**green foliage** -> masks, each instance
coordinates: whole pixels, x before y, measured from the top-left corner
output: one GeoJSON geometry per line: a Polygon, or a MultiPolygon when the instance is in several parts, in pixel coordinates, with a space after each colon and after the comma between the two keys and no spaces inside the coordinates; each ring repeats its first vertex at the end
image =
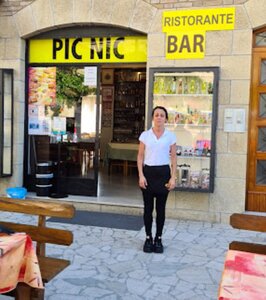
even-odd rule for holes
{"type": "Polygon", "coordinates": [[[81,101],[81,98],[89,93],[89,88],[83,85],[84,79],[84,75],[78,72],[76,68],[65,68],[63,69],[57,68],[56,75],[56,94],[57,104],[61,106],[61,105],[66,104],[69,109],[77,103],[81,101]]]}

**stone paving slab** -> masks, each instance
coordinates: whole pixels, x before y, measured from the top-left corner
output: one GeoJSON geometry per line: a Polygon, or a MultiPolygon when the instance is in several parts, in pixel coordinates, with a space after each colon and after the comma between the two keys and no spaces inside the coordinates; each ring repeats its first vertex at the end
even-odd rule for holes
{"type": "MultiPolygon", "coordinates": [[[[74,242],[70,247],[47,245],[47,254],[53,256],[60,257],[71,260],[71,265],[46,285],[45,300],[92,300],[96,299],[107,300],[139,300],[143,299],[186,300],[216,300],[226,251],[231,240],[251,241],[265,244],[265,234],[261,233],[233,229],[229,225],[179,220],[166,220],[163,241],[165,248],[164,254],[149,254],[142,251],[143,242],[145,237],[144,227],[139,231],[135,231],[88,226],[54,223],[52,227],[65,228],[72,230],[74,234],[74,242]]],[[[18,222],[25,220],[34,222],[33,216],[16,217],[18,222]]],[[[0,213],[0,219],[11,217],[11,213],[0,213]]],[[[0,300],[11,299],[0,295],[0,300]]],[[[12,220],[17,215],[13,213],[12,220]]]]}

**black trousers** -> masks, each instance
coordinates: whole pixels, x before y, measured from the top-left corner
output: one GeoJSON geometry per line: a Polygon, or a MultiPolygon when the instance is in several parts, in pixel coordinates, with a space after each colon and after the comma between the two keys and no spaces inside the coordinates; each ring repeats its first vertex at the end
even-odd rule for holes
{"type": "Polygon", "coordinates": [[[165,185],[169,181],[171,174],[169,165],[157,166],[150,166],[144,165],[143,172],[148,184],[146,189],[141,189],[143,194],[144,208],[144,216],[143,214],[146,236],[152,236],[153,211],[154,209],[154,201],[156,201],[156,236],[161,236],[162,234],[165,221],[165,210],[167,198],[169,192],[165,185]]]}

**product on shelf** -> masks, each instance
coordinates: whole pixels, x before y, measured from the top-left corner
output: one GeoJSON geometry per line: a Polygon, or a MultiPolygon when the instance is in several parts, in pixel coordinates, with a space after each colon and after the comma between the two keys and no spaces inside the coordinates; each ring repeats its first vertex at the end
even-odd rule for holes
{"type": "Polygon", "coordinates": [[[189,187],[190,169],[190,165],[186,164],[182,164],[177,166],[177,186],[184,187],[189,187]]]}
{"type": "Polygon", "coordinates": [[[215,143],[215,137],[212,132],[216,121],[217,90],[213,91],[216,86],[218,70],[214,68],[199,68],[195,69],[189,68],[172,68],[161,70],[159,68],[151,71],[154,81],[153,92],[153,107],[160,105],[166,107],[168,114],[167,129],[175,133],[178,143],[176,148],[177,164],[176,189],[207,192],[212,192],[214,187],[213,180],[214,180],[213,167],[215,160],[214,152],[216,148],[212,148],[212,143],[215,143]]]}
{"type": "Polygon", "coordinates": [[[201,182],[201,188],[203,189],[207,189],[209,188],[209,184],[210,178],[209,169],[205,168],[206,169],[202,169],[201,182]]]}
{"type": "Polygon", "coordinates": [[[201,186],[201,171],[191,171],[190,174],[190,187],[193,188],[200,188],[201,186]]]}

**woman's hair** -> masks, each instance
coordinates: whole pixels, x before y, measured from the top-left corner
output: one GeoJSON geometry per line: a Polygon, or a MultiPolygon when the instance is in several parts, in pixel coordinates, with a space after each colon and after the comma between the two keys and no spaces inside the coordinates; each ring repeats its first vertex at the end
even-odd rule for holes
{"type": "Polygon", "coordinates": [[[152,118],[153,118],[155,110],[158,109],[160,109],[164,111],[165,112],[166,120],[168,120],[168,113],[165,107],[161,106],[157,106],[153,108],[152,113],[152,118]]]}

